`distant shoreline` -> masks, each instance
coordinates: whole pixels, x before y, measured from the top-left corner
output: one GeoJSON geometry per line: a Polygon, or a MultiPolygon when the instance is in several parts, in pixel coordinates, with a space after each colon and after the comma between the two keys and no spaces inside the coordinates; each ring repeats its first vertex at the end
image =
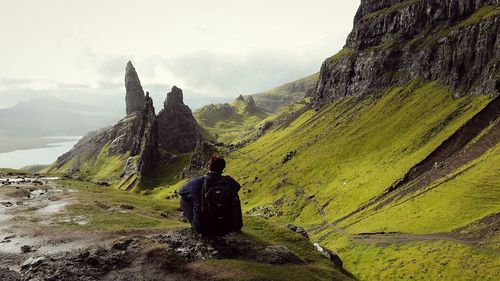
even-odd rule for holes
{"type": "Polygon", "coordinates": [[[0,153],[5,153],[12,152],[20,150],[25,150],[51,147],[58,143],[66,142],[82,138],[77,136],[71,137],[20,137],[4,136],[0,136],[0,153]]]}

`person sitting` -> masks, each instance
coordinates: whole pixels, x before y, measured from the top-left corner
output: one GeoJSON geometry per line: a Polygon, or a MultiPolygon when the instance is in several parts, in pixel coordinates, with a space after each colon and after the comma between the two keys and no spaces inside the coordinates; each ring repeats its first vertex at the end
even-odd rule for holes
{"type": "Polygon", "coordinates": [[[223,157],[219,155],[213,155],[209,161],[208,168],[208,173],[204,176],[194,178],[181,188],[179,192],[181,199],[180,204],[184,215],[188,220],[196,233],[207,235],[225,235],[231,232],[239,232],[243,226],[242,217],[241,206],[238,193],[241,187],[239,183],[231,177],[222,175],[226,163],[223,157]]]}

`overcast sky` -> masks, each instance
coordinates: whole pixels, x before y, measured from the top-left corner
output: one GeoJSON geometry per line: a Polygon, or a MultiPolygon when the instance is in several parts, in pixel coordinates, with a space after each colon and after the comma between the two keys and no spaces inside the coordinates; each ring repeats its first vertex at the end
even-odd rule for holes
{"type": "Polygon", "coordinates": [[[262,0],[240,1],[234,0],[186,1],[149,0],[141,1],[117,0],[0,0],[0,35],[1,39],[0,66],[0,107],[10,106],[21,100],[28,100],[38,96],[52,95],[80,102],[93,102],[100,97],[116,97],[121,99],[124,95],[123,80],[126,62],[130,59],[134,63],[144,88],[151,91],[154,97],[163,97],[173,84],[183,88],[187,103],[195,107],[208,101],[216,102],[225,98],[262,91],[319,71],[322,60],[341,49],[352,26],[353,18],[360,1],[318,0],[297,1],[293,0],[262,0]]]}

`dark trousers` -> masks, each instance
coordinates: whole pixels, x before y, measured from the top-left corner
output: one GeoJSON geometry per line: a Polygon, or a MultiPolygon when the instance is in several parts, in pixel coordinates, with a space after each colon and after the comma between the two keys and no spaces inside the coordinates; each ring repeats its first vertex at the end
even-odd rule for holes
{"type": "Polygon", "coordinates": [[[187,218],[190,224],[192,224],[193,218],[193,205],[191,201],[181,198],[180,203],[181,208],[183,212],[183,216],[187,218]]]}

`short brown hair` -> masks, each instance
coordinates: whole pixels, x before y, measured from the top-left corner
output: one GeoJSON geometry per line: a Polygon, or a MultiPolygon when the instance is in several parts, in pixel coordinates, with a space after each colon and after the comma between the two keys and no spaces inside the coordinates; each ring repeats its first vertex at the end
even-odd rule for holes
{"type": "Polygon", "coordinates": [[[209,161],[208,167],[210,171],[216,172],[222,174],[223,171],[225,167],[226,163],[224,159],[221,155],[213,155],[209,161]]]}

